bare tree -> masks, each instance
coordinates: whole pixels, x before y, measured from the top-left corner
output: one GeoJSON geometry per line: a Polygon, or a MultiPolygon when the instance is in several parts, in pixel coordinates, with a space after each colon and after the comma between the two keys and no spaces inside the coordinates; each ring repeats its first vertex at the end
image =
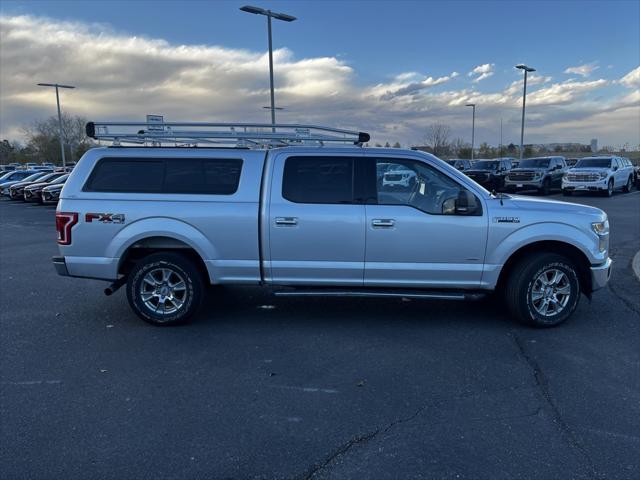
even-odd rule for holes
{"type": "MultiPolygon", "coordinates": [[[[59,136],[58,118],[54,115],[44,120],[37,120],[22,129],[27,141],[27,146],[33,153],[32,161],[47,161],[61,163],[61,156],[58,136],[59,136]]],[[[79,159],[88,149],[94,146],[93,141],[86,136],[85,127],[86,119],[78,116],[71,116],[65,113],[62,118],[63,142],[70,161],[79,159]]]]}
{"type": "Polygon", "coordinates": [[[434,123],[429,126],[426,138],[426,142],[431,148],[436,156],[445,155],[449,149],[449,143],[450,129],[448,125],[441,123],[434,123]]]}

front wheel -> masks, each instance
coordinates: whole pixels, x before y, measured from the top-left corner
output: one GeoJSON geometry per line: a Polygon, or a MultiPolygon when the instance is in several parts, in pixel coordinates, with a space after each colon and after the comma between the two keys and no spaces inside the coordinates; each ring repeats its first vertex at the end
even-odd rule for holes
{"type": "Polygon", "coordinates": [[[567,320],[576,309],[581,291],[577,267],[567,258],[557,254],[541,253],[528,258],[515,266],[507,280],[505,296],[509,310],[516,320],[528,325],[538,327],[550,327],[558,325],[567,320]]]}
{"type": "Polygon", "coordinates": [[[564,196],[571,196],[573,192],[569,190],[565,189],[563,189],[562,192],[564,196]]]}
{"type": "Polygon", "coordinates": [[[550,194],[551,190],[551,183],[549,178],[548,178],[543,181],[542,187],[538,190],[540,194],[546,196],[550,194]]]}
{"type": "Polygon", "coordinates": [[[614,183],[613,179],[610,179],[607,185],[607,189],[604,191],[604,195],[607,197],[611,197],[613,195],[614,189],[614,183]]]}
{"type": "Polygon", "coordinates": [[[139,261],[130,273],[127,283],[127,297],[131,307],[142,320],[155,325],[171,325],[185,322],[197,312],[202,302],[204,289],[202,276],[193,262],[187,257],[178,253],[166,252],[160,252],[146,257],[139,261]]]}

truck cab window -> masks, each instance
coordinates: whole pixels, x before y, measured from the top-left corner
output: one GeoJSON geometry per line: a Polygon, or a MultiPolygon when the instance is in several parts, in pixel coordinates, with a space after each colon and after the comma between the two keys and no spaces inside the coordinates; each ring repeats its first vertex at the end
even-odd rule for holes
{"type": "Polygon", "coordinates": [[[402,159],[377,159],[376,164],[378,205],[408,205],[429,214],[440,215],[482,215],[482,209],[479,201],[473,193],[445,174],[422,162],[402,159]]]}

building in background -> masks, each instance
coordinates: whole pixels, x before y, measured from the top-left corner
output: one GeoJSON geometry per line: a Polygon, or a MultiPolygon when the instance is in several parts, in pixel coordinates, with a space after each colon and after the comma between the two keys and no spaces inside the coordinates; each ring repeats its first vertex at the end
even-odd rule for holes
{"type": "Polygon", "coordinates": [[[598,150],[598,142],[596,138],[592,138],[590,142],[591,151],[595,154],[598,150]]]}

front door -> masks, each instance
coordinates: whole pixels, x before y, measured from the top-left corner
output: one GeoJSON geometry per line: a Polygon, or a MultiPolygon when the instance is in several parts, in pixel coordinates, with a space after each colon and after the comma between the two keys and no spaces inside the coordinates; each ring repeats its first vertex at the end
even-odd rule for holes
{"type": "Polygon", "coordinates": [[[381,158],[376,160],[377,182],[377,204],[366,204],[366,225],[365,286],[431,287],[436,288],[458,287],[477,288],[481,282],[488,226],[487,215],[483,210],[481,200],[473,193],[448,175],[422,161],[399,158],[381,158]]]}
{"type": "Polygon", "coordinates": [[[265,271],[269,280],[275,284],[334,285],[362,286],[364,270],[365,226],[365,215],[364,204],[355,202],[354,180],[358,159],[344,156],[290,156],[280,155],[275,161],[268,217],[269,221],[268,253],[265,271]]]}

